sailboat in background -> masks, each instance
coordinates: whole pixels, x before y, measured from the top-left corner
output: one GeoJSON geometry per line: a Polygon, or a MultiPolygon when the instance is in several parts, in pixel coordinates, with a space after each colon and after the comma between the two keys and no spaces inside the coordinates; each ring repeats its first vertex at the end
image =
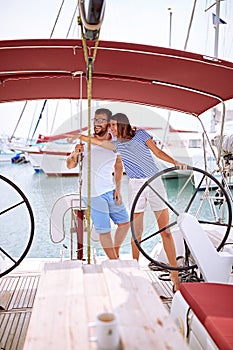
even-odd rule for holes
{"type": "MultiPolygon", "coordinates": [[[[77,102],[67,101],[54,101],[56,106],[55,105],[54,117],[50,129],[50,136],[55,132],[51,131],[56,129],[55,133],[59,135],[59,131],[64,133],[61,137],[49,137],[42,139],[40,133],[35,140],[35,136],[40,129],[40,125],[44,117],[47,100],[44,101],[44,102],[32,134],[32,136],[29,129],[27,138],[14,137],[15,132],[11,137],[7,145],[9,150],[23,154],[30,163],[36,172],[43,171],[49,175],[63,175],[71,173],[66,168],[61,160],[61,159],[65,159],[71,150],[71,145],[69,144],[64,136],[65,131],[74,130],[74,125],[77,124],[77,115],[74,111],[74,107],[77,111],[77,102]],[[63,123],[59,122],[60,117],[64,112],[63,119],[67,114],[67,110],[65,108],[68,102],[70,106],[71,117],[67,118],[63,123]],[[59,112],[59,104],[63,104],[63,111],[59,112]],[[71,106],[72,102],[74,106],[71,106]]],[[[49,111],[46,112],[51,114],[51,106],[49,111]]],[[[77,169],[74,173],[77,174],[77,169]]]]}
{"type": "MultiPolygon", "coordinates": [[[[69,132],[56,135],[52,136],[47,136],[39,135],[37,142],[37,150],[31,150],[27,152],[29,161],[33,167],[36,172],[43,171],[46,175],[51,176],[60,176],[77,175],[79,172],[79,167],[68,169],[66,165],[66,159],[70,154],[73,150],[74,144],[67,141],[68,136],[71,134],[80,133],[81,131],[80,129],[76,130],[72,130],[69,132]]],[[[87,127],[81,129],[85,131],[87,127]]]]}
{"type": "MultiPolygon", "coordinates": [[[[65,160],[67,156],[71,152],[72,146],[68,143],[64,137],[56,138],[53,140],[41,142],[41,137],[40,133],[37,140],[34,136],[38,133],[39,127],[46,109],[51,102],[44,100],[34,130],[31,135],[31,129],[33,124],[33,120],[30,126],[27,138],[15,137],[15,134],[22,118],[29,103],[29,101],[25,101],[23,108],[14,130],[6,145],[7,149],[11,152],[21,154],[30,162],[35,172],[43,171],[48,175],[76,175],[79,171],[76,169],[67,169],[65,165],[65,160]]],[[[75,129],[73,124],[77,122],[76,114],[78,109],[77,105],[80,101],[74,101],[75,114],[73,112],[73,106],[70,107],[73,117],[69,118],[70,125],[65,126],[61,125],[62,131],[60,131],[60,126],[55,126],[55,122],[57,121],[58,104],[64,104],[64,100],[62,101],[55,101],[56,104],[52,123],[49,134],[52,135],[55,133],[63,133],[71,129],[75,129]]],[[[66,35],[66,39],[70,36],[72,28],[74,32],[79,30],[76,20],[78,9],[78,2],[73,11],[70,23],[66,35]]],[[[64,6],[64,2],[63,0],[57,14],[50,36],[51,39],[53,36],[64,6]]],[[[70,106],[73,100],[69,100],[70,106]]],[[[66,110],[63,114],[67,114],[66,110]]],[[[48,125],[47,127],[47,135],[48,133],[48,125]]]]}

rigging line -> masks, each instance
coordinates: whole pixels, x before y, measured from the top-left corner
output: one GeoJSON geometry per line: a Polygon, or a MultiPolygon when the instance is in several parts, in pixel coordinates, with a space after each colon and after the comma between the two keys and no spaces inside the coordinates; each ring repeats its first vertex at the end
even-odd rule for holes
{"type": "Polygon", "coordinates": [[[32,143],[32,139],[30,139],[30,136],[33,124],[35,120],[35,115],[37,111],[37,103],[34,109],[33,117],[31,121],[30,126],[27,137],[26,144],[30,144],[29,145],[32,143]]]}
{"type": "Polygon", "coordinates": [[[53,33],[54,35],[55,28],[57,24],[61,11],[64,4],[64,1],[66,0],[63,0],[57,15],[53,28],[50,35],[50,38],[52,38],[53,33]]]}
{"type": "Polygon", "coordinates": [[[25,101],[24,105],[19,118],[14,130],[9,140],[11,142],[14,137],[14,135],[18,127],[20,121],[26,108],[28,101],[25,101]]]}
{"type": "MultiPolygon", "coordinates": [[[[25,103],[22,111],[18,121],[14,130],[13,133],[10,138],[10,143],[12,139],[13,138],[16,131],[19,125],[19,123],[22,117],[27,105],[28,101],[25,101],[25,103]]],[[[59,17],[65,0],[63,0],[61,5],[57,16],[51,33],[50,35],[50,39],[51,38],[53,34],[59,17]]],[[[36,130],[37,129],[35,129],[33,134],[31,138],[32,140],[34,135],[36,130]]],[[[41,111],[39,119],[41,119],[41,113],[43,112],[41,111]]],[[[48,101],[46,99],[44,104],[48,101]]],[[[38,121],[37,124],[36,128],[38,127],[38,121]]],[[[43,105],[42,109],[43,111],[44,106],[43,105]]]]}
{"type": "Polygon", "coordinates": [[[66,38],[68,38],[72,25],[75,18],[76,13],[78,8],[78,3],[77,3],[72,17],[70,25],[67,32],[66,38]]]}
{"type": "Polygon", "coordinates": [[[188,41],[190,33],[193,20],[195,9],[197,1],[198,0],[194,0],[193,8],[190,21],[188,29],[188,31],[184,47],[184,50],[188,49],[187,48],[188,41]]]}
{"type": "Polygon", "coordinates": [[[42,107],[38,120],[34,129],[34,131],[31,137],[32,140],[38,127],[40,121],[42,117],[43,112],[47,102],[47,100],[45,100],[42,107]]]}
{"type": "Polygon", "coordinates": [[[52,133],[54,130],[55,121],[58,109],[59,101],[57,101],[56,104],[54,116],[52,122],[52,124],[50,130],[50,135],[52,135],[52,133]]]}
{"type": "MultiPolygon", "coordinates": [[[[63,0],[56,18],[52,31],[51,32],[50,37],[51,39],[54,33],[55,29],[55,28],[57,24],[65,0],[63,0]]],[[[31,138],[32,140],[34,136],[37,129],[39,125],[39,123],[42,118],[42,114],[44,110],[44,108],[47,102],[47,98],[45,101],[44,99],[44,103],[40,113],[40,115],[32,136],[31,138]]],[[[70,30],[75,16],[76,10],[77,12],[77,6],[79,5],[76,5],[75,10],[73,14],[72,18],[68,31],[66,35],[66,39],[68,37],[69,33],[70,30]]],[[[55,113],[52,124],[51,128],[51,132],[50,132],[51,134],[54,127],[55,119],[57,113],[58,107],[58,103],[57,101],[55,113]]]]}

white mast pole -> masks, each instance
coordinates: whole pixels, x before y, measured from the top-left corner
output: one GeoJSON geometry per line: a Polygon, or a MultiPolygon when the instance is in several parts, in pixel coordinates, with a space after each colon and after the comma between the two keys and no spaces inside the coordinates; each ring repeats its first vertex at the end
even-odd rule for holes
{"type": "MultiPolygon", "coordinates": [[[[167,141],[167,137],[170,121],[171,116],[171,112],[169,109],[168,114],[167,121],[164,133],[162,143],[161,148],[162,150],[164,146],[167,141]]],[[[169,48],[171,48],[171,42],[172,26],[172,9],[170,8],[168,8],[169,14],[169,48]]]]}
{"type": "MultiPolygon", "coordinates": [[[[215,0],[217,1],[204,11],[207,11],[215,5],[216,5],[216,12],[214,28],[215,28],[215,32],[214,51],[214,58],[218,59],[218,50],[219,36],[219,32],[220,14],[220,1],[222,0],[215,0]]],[[[216,108],[213,108],[211,114],[212,114],[211,119],[211,121],[210,132],[213,133],[216,131],[215,126],[216,108]]]]}
{"type": "MultiPolygon", "coordinates": [[[[218,56],[219,31],[220,11],[220,1],[222,0],[216,0],[216,8],[215,27],[214,25],[215,30],[215,34],[214,51],[214,56],[217,60],[218,56]]],[[[216,130],[215,126],[216,124],[216,115],[217,111],[216,107],[212,109],[211,129],[210,131],[214,133],[216,130]]]]}
{"type": "Polygon", "coordinates": [[[218,49],[219,33],[219,29],[220,13],[220,1],[222,0],[217,0],[216,3],[216,15],[215,32],[215,36],[214,53],[214,57],[217,58],[218,58],[218,49]]]}

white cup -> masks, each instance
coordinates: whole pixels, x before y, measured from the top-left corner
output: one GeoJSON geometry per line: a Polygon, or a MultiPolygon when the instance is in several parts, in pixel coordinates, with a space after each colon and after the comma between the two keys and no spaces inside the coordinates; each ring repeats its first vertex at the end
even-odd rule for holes
{"type": "Polygon", "coordinates": [[[97,346],[98,350],[117,350],[119,346],[120,338],[118,324],[117,319],[115,314],[110,312],[104,312],[97,315],[95,322],[92,322],[88,324],[89,330],[89,334],[91,328],[94,327],[96,328],[96,336],[94,337],[90,337],[89,335],[89,340],[97,342],[97,346]]]}

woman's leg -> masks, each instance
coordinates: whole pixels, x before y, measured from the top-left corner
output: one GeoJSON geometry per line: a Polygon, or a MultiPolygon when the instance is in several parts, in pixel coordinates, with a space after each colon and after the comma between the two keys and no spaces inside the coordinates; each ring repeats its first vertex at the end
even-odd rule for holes
{"type": "MultiPolygon", "coordinates": [[[[134,228],[136,237],[138,241],[140,241],[142,236],[143,228],[143,219],[144,213],[142,212],[140,213],[134,213],[134,228]]],[[[133,236],[131,239],[132,254],[133,258],[134,259],[138,260],[139,258],[139,254],[140,252],[134,241],[133,236]]]]}
{"type": "MultiPolygon", "coordinates": [[[[177,265],[176,256],[176,251],[174,241],[170,229],[167,229],[160,233],[162,234],[161,235],[164,249],[168,259],[170,265],[174,267],[178,266],[177,265]]],[[[162,209],[164,210],[154,212],[158,223],[159,229],[161,229],[165,227],[169,224],[169,216],[168,209],[162,209]]],[[[175,291],[180,289],[179,288],[179,284],[178,271],[176,270],[172,270],[170,274],[172,282],[173,282],[175,291]]]]}

